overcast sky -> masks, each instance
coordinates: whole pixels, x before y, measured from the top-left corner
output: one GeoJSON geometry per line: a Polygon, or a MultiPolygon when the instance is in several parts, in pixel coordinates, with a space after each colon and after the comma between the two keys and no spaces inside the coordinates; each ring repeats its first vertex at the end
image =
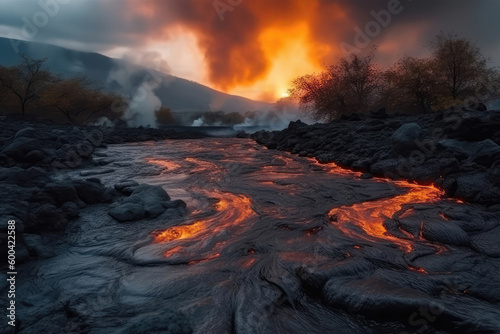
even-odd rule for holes
{"type": "Polygon", "coordinates": [[[79,50],[94,51],[115,57],[126,56],[144,64],[168,71],[175,75],[200,82],[221,90],[257,99],[273,100],[288,89],[290,80],[297,76],[320,70],[322,65],[334,62],[347,46],[363,48],[362,39],[355,40],[358,31],[370,27],[370,43],[379,45],[379,61],[386,66],[402,55],[424,55],[429,52],[427,42],[440,31],[455,32],[474,41],[492,61],[492,65],[500,66],[500,0],[403,0],[398,4],[398,0],[0,0],[0,36],[42,42],[79,50]],[[380,13],[383,20],[391,20],[386,27],[375,24],[372,12],[380,13]],[[390,17],[384,16],[391,9],[390,17]]]}

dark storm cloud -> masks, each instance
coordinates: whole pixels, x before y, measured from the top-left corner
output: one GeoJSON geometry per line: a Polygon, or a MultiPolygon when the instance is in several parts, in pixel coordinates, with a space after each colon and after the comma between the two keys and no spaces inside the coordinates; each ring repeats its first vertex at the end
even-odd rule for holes
{"type": "MultiPolygon", "coordinates": [[[[172,29],[183,28],[195,33],[207,63],[210,80],[219,87],[227,88],[239,83],[249,83],[259,79],[270,68],[270,60],[266,58],[258,39],[262,31],[271,26],[285,26],[305,20],[310,30],[310,47],[316,52],[326,45],[332,46],[327,53],[321,55],[323,62],[332,62],[339,54],[339,48],[342,43],[353,45],[358,30],[364,31],[367,23],[374,20],[372,13],[387,9],[388,4],[397,0],[309,0],[122,0],[73,0],[66,4],[61,0],[3,0],[0,5],[0,34],[23,37],[22,31],[26,26],[26,20],[36,25],[36,15],[50,3],[58,3],[59,9],[56,15],[48,17],[47,23],[38,29],[37,33],[23,38],[88,50],[103,51],[117,46],[138,47],[169,39],[172,29]],[[213,4],[219,4],[218,12],[213,4]]],[[[421,54],[424,46],[428,40],[441,31],[452,31],[476,41],[496,63],[500,63],[495,55],[500,51],[498,33],[500,25],[495,15],[500,12],[500,0],[401,0],[401,13],[392,16],[390,24],[369,41],[381,45],[381,54],[387,63],[404,53],[421,54]]]]}

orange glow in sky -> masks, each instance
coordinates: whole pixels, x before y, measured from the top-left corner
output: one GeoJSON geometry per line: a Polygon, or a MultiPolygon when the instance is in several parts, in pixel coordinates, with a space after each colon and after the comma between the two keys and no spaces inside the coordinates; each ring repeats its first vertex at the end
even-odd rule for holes
{"type": "Polygon", "coordinates": [[[321,65],[317,58],[312,56],[316,50],[310,47],[309,40],[309,31],[306,24],[299,24],[291,28],[272,28],[262,31],[259,42],[266,57],[270,62],[270,68],[264,77],[251,84],[246,83],[235,87],[229,90],[229,94],[240,95],[253,99],[274,102],[279,99],[287,96],[287,91],[290,87],[290,84],[296,77],[310,73],[321,71],[321,65]]]}

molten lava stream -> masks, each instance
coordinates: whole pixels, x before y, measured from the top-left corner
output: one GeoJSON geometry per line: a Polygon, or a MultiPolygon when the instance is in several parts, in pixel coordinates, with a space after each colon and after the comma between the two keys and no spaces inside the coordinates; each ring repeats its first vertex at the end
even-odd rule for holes
{"type": "Polygon", "coordinates": [[[186,161],[197,166],[196,168],[191,169],[191,173],[208,173],[207,178],[208,177],[210,181],[217,181],[221,179],[221,177],[223,170],[222,168],[215,164],[210,162],[194,158],[185,158],[185,162],[186,161]]]}
{"type": "MultiPolygon", "coordinates": [[[[178,226],[173,227],[160,231],[153,231],[154,243],[165,243],[190,239],[190,241],[196,240],[203,243],[212,237],[217,235],[222,231],[239,225],[246,220],[255,215],[255,213],[251,207],[252,204],[250,198],[244,195],[221,192],[211,192],[207,197],[219,199],[215,207],[217,214],[209,218],[196,221],[190,225],[178,226]]],[[[168,257],[184,250],[184,247],[177,245],[177,246],[165,252],[163,256],[168,257]]],[[[215,254],[211,257],[216,257],[215,254]]]]}
{"type": "Polygon", "coordinates": [[[386,219],[390,218],[406,204],[432,203],[437,201],[444,195],[443,191],[434,186],[425,186],[413,184],[403,181],[394,181],[395,184],[403,188],[408,188],[409,190],[406,194],[384,199],[366,202],[332,209],[328,214],[337,227],[347,235],[359,237],[363,237],[354,231],[348,228],[347,224],[350,223],[361,227],[366,234],[372,237],[393,242],[406,252],[412,251],[413,247],[410,241],[398,238],[388,234],[386,229],[383,224],[386,219]]]}
{"type": "Polygon", "coordinates": [[[147,162],[148,163],[164,167],[171,171],[181,168],[182,167],[178,164],[169,160],[165,159],[155,159],[151,158],[146,160],[147,162]]]}

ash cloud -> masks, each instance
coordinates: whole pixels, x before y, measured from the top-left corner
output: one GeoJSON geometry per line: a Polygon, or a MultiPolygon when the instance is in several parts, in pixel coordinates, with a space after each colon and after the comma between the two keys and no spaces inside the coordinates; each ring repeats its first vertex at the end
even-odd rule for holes
{"type": "MultiPolygon", "coordinates": [[[[75,48],[101,52],[117,47],[134,49],[170,39],[175,30],[184,29],[196,35],[200,49],[204,56],[209,80],[214,87],[225,90],[240,84],[251,84],[265,76],[272,65],[272,59],[268,59],[259,42],[260,34],[267,29],[275,27],[287,28],[298,22],[305,22],[309,30],[309,45],[311,57],[320,63],[332,63],[339,54],[339,43],[352,41],[355,35],[354,27],[362,27],[372,19],[370,12],[385,9],[391,0],[363,0],[359,1],[325,0],[304,1],[300,0],[245,0],[225,13],[222,21],[214,6],[214,0],[139,0],[75,0],[66,5],[62,5],[58,14],[50,18],[47,25],[33,38],[38,41],[75,48]]],[[[500,2],[487,0],[462,0],[444,1],[424,0],[416,1],[400,0],[404,9],[380,35],[371,42],[381,44],[392,42],[397,48],[382,50],[383,63],[389,63],[404,53],[412,54],[420,51],[430,38],[441,31],[454,31],[477,42],[487,55],[493,56],[498,49],[499,40],[496,32],[500,29],[500,24],[495,16],[500,10],[500,2]]],[[[38,1],[3,0],[0,6],[0,34],[19,33],[23,27],[23,17],[32,20],[34,14],[42,9],[38,1]]],[[[500,59],[492,59],[494,63],[500,64],[500,59]]],[[[219,0],[223,3],[230,4],[225,0],[219,0]]]]}

